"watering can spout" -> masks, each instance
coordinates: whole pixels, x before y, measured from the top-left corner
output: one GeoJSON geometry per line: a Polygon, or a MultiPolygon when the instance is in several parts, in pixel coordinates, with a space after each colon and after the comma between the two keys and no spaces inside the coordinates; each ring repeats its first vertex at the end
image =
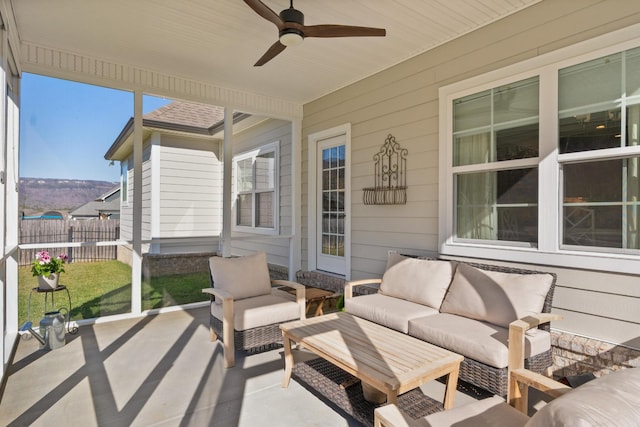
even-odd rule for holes
{"type": "Polygon", "coordinates": [[[29,331],[43,346],[46,345],[46,342],[44,337],[43,337],[32,328],[32,322],[28,321],[23,324],[20,329],[21,332],[29,331]]]}

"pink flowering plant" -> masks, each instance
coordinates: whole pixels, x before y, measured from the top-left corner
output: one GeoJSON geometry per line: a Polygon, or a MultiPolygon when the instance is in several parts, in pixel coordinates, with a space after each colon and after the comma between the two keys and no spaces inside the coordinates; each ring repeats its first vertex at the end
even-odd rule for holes
{"type": "Polygon", "coordinates": [[[36,254],[36,259],[31,264],[31,270],[34,276],[48,276],[54,273],[59,273],[64,272],[64,263],[68,260],[68,256],[65,254],[61,254],[54,258],[53,259],[47,251],[41,251],[36,254]]]}

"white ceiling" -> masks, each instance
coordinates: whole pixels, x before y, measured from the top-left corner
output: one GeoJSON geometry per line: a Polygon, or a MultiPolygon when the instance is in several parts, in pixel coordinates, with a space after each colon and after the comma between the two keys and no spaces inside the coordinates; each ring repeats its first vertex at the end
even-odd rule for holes
{"type": "MultiPolygon", "coordinates": [[[[20,39],[29,43],[157,71],[172,75],[300,103],[308,102],[540,1],[530,0],[294,0],[294,6],[305,14],[305,25],[336,24],[378,27],[387,29],[387,37],[305,39],[302,45],[289,48],[262,67],[253,67],[254,62],[277,40],[278,31],[274,25],[260,17],[241,0],[11,0],[20,39]]],[[[289,0],[262,0],[277,13],[289,6],[289,0]]]]}

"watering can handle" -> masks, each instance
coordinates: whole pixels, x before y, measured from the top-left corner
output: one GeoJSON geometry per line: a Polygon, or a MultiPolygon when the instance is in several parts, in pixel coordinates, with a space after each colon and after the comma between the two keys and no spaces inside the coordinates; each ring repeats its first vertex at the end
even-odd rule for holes
{"type": "Polygon", "coordinates": [[[58,310],[64,319],[64,321],[67,325],[67,329],[69,329],[69,322],[71,322],[71,318],[69,315],[69,310],[65,307],[60,307],[58,310]]]}

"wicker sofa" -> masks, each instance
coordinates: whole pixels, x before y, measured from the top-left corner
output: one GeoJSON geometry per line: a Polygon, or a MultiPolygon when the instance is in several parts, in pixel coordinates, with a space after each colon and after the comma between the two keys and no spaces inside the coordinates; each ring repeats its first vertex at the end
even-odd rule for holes
{"type": "MultiPolygon", "coordinates": [[[[504,397],[508,390],[509,345],[517,345],[509,342],[509,324],[521,318],[550,312],[556,279],[555,275],[551,273],[476,263],[411,258],[391,253],[383,278],[353,281],[345,283],[345,310],[349,313],[411,335],[465,356],[460,368],[460,379],[504,397]],[[358,295],[357,286],[379,284],[378,293],[358,295]]],[[[545,324],[524,334],[524,348],[525,368],[542,374],[552,364],[549,325],[545,324]]]]}

